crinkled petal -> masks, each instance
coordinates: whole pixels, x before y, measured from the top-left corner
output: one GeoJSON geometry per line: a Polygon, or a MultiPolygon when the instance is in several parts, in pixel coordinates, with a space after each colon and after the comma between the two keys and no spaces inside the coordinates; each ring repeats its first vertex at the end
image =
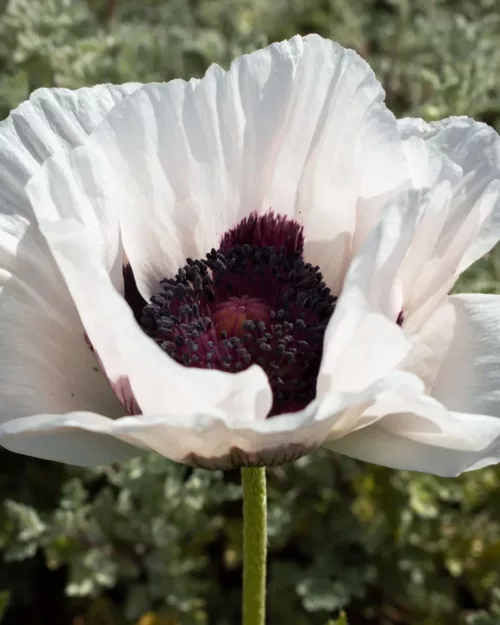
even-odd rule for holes
{"type": "Polygon", "coordinates": [[[0,425],[0,446],[17,453],[78,466],[89,467],[123,461],[143,453],[142,449],[107,433],[111,419],[97,414],[86,412],[75,412],[64,414],[43,414],[15,419],[0,425]]]}
{"type": "Polygon", "coordinates": [[[395,385],[369,405],[364,412],[364,419],[360,421],[358,427],[352,427],[348,430],[332,429],[324,446],[331,450],[358,459],[394,468],[419,471],[445,476],[454,476],[466,471],[497,463],[500,459],[500,419],[485,415],[450,411],[434,398],[426,394],[424,385],[416,376],[394,372],[393,377],[406,376],[406,383],[395,385]]]}
{"type": "Polygon", "coordinates": [[[431,191],[415,190],[403,193],[385,208],[382,218],[352,261],[341,296],[325,333],[323,355],[317,389],[319,393],[334,389],[340,391],[359,389],[397,369],[415,372],[427,383],[434,380],[450,339],[448,319],[442,309],[448,292],[456,278],[456,269],[460,256],[460,245],[450,247],[444,258],[433,258],[434,248],[450,204],[450,184],[444,180],[431,191]],[[419,316],[418,333],[413,321],[419,316]]]}
{"type": "Polygon", "coordinates": [[[457,277],[457,268],[473,232],[464,225],[458,237],[450,241],[442,256],[435,251],[452,203],[451,184],[443,180],[433,190],[414,190],[403,193],[387,206],[380,221],[370,234],[351,264],[342,293],[325,334],[323,356],[318,383],[318,392],[324,392],[331,387],[337,390],[357,389],[380,378],[394,370],[406,370],[417,374],[429,387],[435,379],[451,338],[452,321],[446,304],[449,293],[457,277]]]}
{"type": "Polygon", "coordinates": [[[45,412],[64,412],[83,409],[102,411],[111,416],[119,416],[123,411],[100,370],[95,357],[85,342],[85,333],[75,307],[43,238],[35,225],[14,216],[9,223],[3,215],[0,220],[2,228],[0,248],[2,270],[0,277],[0,421],[45,412]]]}
{"type": "Polygon", "coordinates": [[[0,416],[0,422],[43,412],[54,413],[85,409],[101,411],[113,417],[124,413],[85,341],[85,334],[75,307],[44,239],[33,220],[30,203],[24,190],[25,183],[40,169],[42,161],[53,154],[59,154],[81,144],[102,120],[110,108],[134,89],[136,85],[125,85],[121,87],[103,86],[75,91],[42,89],[35,92],[29,100],[13,111],[8,119],[0,123],[0,416]]]}
{"type": "Polygon", "coordinates": [[[461,237],[461,231],[466,227],[473,235],[463,253],[458,269],[460,273],[491,249],[500,239],[500,137],[494,129],[487,125],[465,117],[451,117],[438,122],[428,123],[420,119],[407,118],[399,121],[398,125],[413,175],[414,182],[430,185],[444,178],[452,182],[453,198],[451,209],[448,213],[436,247],[437,253],[443,253],[450,244],[450,240],[461,237]]]}
{"type": "MultiPolygon", "coordinates": [[[[474,210],[468,213],[453,237],[447,237],[446,230],[450,216],[455,208],[455,197],[452,183],[448,180],[442,180],[431,189],[415,189],[401,193],[391,200],[384,209],[380,220],[370,233],[352,262],[338,304],[327,333],[328,340],[344,318],[354,324],[353,316],[374,312],[380,313],[395,322],[401,314],[406,332],[412,334],[420,330],[442,304],[458,278],[463,257],[475,236],[475,214],[474,210]]],[[[494,198],[493,190],[488,188],[478,199],[475,210],[488,210],[494,198]]],[[[340,342],[343,331],[338,331],[340,342]]]]}
{"type": "MultiPolygon", "coordinates": [[[[497,337],[500,333],[500,297],[479,295],[446,297],[433,311],[416,334],[408,333],[395,324],[392,291],[404,294],[400,268],[405,266],[403,230],[397,235],[404,222],[410,225],[412,220],[397,222],[398,211],[371,235],[348,275],[344,293],[328,329],[318,389],[325,388],[325,379],[333,389],[352,387],[400,371],[409,371],[420,379],[420,386],[393,388],[383,401],[367,407],[361,420],[344,429],[333,427],[325,444],[331,450],[363,460],[395,468],[422,471],[448,476],[500,462],[499,374],[497,337]],[[393,325],[385,327],[380,318],[393,325]]],[[[423,202],[423,219],[429,217],[423,202]]]]}
{"type": "Polygon", "coordinates": [[[40,89],[35,91],[28,100],[15,109],[6,120],[0,122],[0,208],[2,214],[21,214],[29,218],[32,213],[24,191],[24,185],[46,159],[53,155],[62,153],[82,144],[88,136],[98,125],[113,106],[137,88],[138,84],[130,83],[120,86],[104,85],[72,91],[67,89],[40,89]]]}
{"type": "Polygon", "coordinates": [[[500,459],[500,419],[474,414],[453,413],[455,419],[454,426],[449,430],[439,424],[439,428],[424,435],[412,437],[401,431],[414,416],[404,413],[391,415],[388,419],[382,419],[374,425],[353,432],[342,438],[329,441],[323,445],[331,450],[366,462],[370,462],[391,468],[424,472],[446,477],[454,477],[466,471],[474,470],[498,463],[500,459]],[[398,424],[394,432],[393,427],[398,424]]]}
{"type": "MultiPolygon", "coordinates": [[[[70,168],[76,172],[73,185],[84,190],[88,172],[92,171],[94,194],[77,203],[93,203],[96,210],[117,208],[121,211],[123,243],[143,296],[149,297],[162,277],[173,275],[188,257],[202,257],[213,247],[217,247],[221,235],[252,211],[266,211],[270,208],[304,221],[307,261],[320,265],[329,285],[337,292],[345,272],[355,228],[367,231],[366,220],[371,220],[379,207],[376,203],[358,211],[357,198],[365,198],[365,203],[401,185],[408,175],[394,116],[383,105],[384,92],[366,63],[354,53],[317,36],[297,37],[236,59],[228,73],[213,65],[202,80],[146,85],[115,109],[84,148],[74,151],[66,164],[61,160],[49,184],[57,184],[70,168]],[[109,162],[107,168],[96,155],[101,151],[109,162]]],[[[62,214],[65,197],[62,191],[57,203],[62,214]]]]}
{"type": "Polygon", "coordinates": [[[317,388],[319,394],[332,391],[359,390],[394,370],[411,351],[413,345],[396,322],[403,303],[403,290],[398,275],[412,242],[414,231],[424,211],[427,195],[419,191],[411,191],[388,206],[381,222],[372,232],[351,264],[341,296],[325,333],[323,353],[317,388]]]}
{"type": "Polygon", "coordinates": [[[395,374],[358,393],[329,394],[312,403],[303,411],[261,420],[249,420],[236,413],[229,415],[207,408],[188,414],[183,413],[180,405],[171,404],[168,414],[157,415],[147,414],[120,418],[115,420],[91,413],[75,413],[64,415],[41,415],[10,421],[0,426],[0,445],[20,453],[86,466],[115,461],[146,450],[153,451],[176,461],[212,469],[252,465],[257,466],[279,464],[292,460],[316,449],[334,428],[338,437],[366,423],[365,411],[372,406],[384,404],[400,388],[419,388],[420,381],[409,374],[395,374]]]}
{"type": "Polygon", "coordinates": [[[449,324],[452,332],[452,337],[432,388],[432,395],[451,410],[491,415],[500,419],[500,295],[455,295],[449,298],[449,304],[453,311],[449,324]]]}
{"type": "Polygon", "coordinates": [[[412,346],[410,351],[399,364],[399,369],[413,372],[423,381],[427,389],[431,389],[435,381],[453,335],[454,317],[453,308],[446,297],[443,301],[422,325],[415,334],[410,334],[412,346]]]}

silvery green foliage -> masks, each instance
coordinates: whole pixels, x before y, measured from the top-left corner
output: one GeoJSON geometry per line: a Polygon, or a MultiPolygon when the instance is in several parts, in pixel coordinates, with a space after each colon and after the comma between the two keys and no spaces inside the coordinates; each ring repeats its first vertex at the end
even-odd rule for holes
{"type": "MultiPolygon", "coordinates": [[[[77,87],[100,82],[150,81],[201,75],[211,61],[227,66],[234,56],[297,33],[317,31],[359,51],[374,66],[388,93],[388,102],[395,112],[432,118],[465,113],[499,125],[500,27],[499,0],[255,0],[0,0],[0,112],[5,115],[39,85],[77,87]]],[[[85,472],[5,453],[1,454],[0,490],[4,504],[0,520],[0,543],[5,560],[0,570],[0,589],[11,590],[5,622],[27,625],[67,625],[75,615],[85,616],[84,625],[123,625],[140,621],[140,625],[231,625],[239,621],[241,558],[241,496],[238,473],[197,472],[150,455],[125,464],[85,472]]],[[[498,625],[500,621],[500,470],[491,468],[452,481],[384,469],[319,452],[288,466],[269,470],[269,623],[293,625],[325,625],[344,607],[352,624],[498,625]]],[[[494,253],[473,268],[461,285],[466,290],[497,291],[500,274],[499,256],[494,253]]],[[[0,595],[0,611],[8,601],[0,595]]]]}
{"type": "Polygon", "coordinates": [[[278,0],[272,3],[257,0],[94,0],[2,0],[0,30],[1,105],[5,113],[39,85],[75,87],[98,82],[150,81],[200,75],[212,61],[227,66],[232,58],[272,41],[286,38],[297,32],[319,32],[355,49],[369,59],[389,92],[389,102],[401,111],[436,118],[452,114],[486,115],[496,117],[497,94],[496,79],[500,65],[500,51],[497,45],[500,15],[496,0],[313,0],[278,0]]]}
{"type": "MultiPolygon", "coordinates": [[[[493,617],[500,585],[500,573],[496,564],[500,547],[500,475],[494,468],[452,480],[392,472],[319,452],[292,465],[269,471],[269,534],[270,554],[269,600],[270,622],[298,625],[322,625],[340,608],[346,607],[351,620],[385,614],[420,622],[451,624],[459,618],[484,618],[490,609],[493,617]]],[[[149,610],[186,625],[213,623],[227,625],[238,621],[241,553],[240,485],[237,472],[222,474],[188,469],[152,455],[119,466],[84,472],[68,471],[61,481],[56,506],[36,507],[8,500],[5,510],[3,542],[6,560],[29,559],[40,547],[49,569],[68,565],[67,601],[85,611],[111,603],[117,615],[111,624],[134,623],[149,610]],[[112,597],[107,604],[101,603],[104,596],[112,597]]],[[[37,463],[40,471],[49,464],[37,463]]]]}

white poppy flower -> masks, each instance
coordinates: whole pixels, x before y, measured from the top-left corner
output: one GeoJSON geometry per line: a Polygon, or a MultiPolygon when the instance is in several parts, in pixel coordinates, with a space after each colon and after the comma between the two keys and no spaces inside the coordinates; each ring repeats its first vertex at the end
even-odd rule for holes
{"type": "Polygon", "coordinates": [[[314,35],[277,44],[238,59],[227,73],[213,65],[203,79],[146,85],[104,86],[76,91],[39,90],[0,126],[0,445],[16,452],[82,465],[117,461],[149,449],[177,461],[211,468],[282,463],[324,445],[338,452],[380,464],[447,475],[497,462],[500,457],[500,307],[497,296],[447,296],[458,275],[500,239],[500,141],[493,129],[462,117],[428,125],[420,120],[396,120],[383,103],[384,92],[367,64],[354,53],[314,35]]]}

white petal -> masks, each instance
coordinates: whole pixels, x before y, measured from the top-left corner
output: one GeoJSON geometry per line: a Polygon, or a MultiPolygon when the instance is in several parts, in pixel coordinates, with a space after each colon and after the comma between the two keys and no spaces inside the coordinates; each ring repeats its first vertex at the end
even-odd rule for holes
{"type": "Polygon", "coordinates": [[[427,185],[444,178],[453,181],[453,201],[436,248],[443,252],[449,245],[449,241],[460,236],[460,231],[465,227],[473,233],[463,253],[457,272],[461,272],[491,249],[500,240],[500,138],[493,128],[465,117],[454,117],[433,123],[427,123],[420,119],[403,119],[398,122],[401,135],[405,142],[405,148],[415,180],[427,185]]]}
{"type": "Polygon", "coordinates": [[[396,322],[403,303],[403,291],[399,278],[401,267],[413,240],[414,231],[425,209],[427,194],[413,190],[388,206],[380,223],[372,232],[351,264],[342,293],[337,303],[335,311],[325,333],[323,354],[317,389],[320,394],[331,390],[346,391],[360,390],[394,370],[411,351],[412,345],[396,322]]]}
{"type": "Polygon", "coordinates": [[[24,186],[31,176],[38,170],[41,163],[52,155],[62,153],[82,144],[114,105],[136,89],[140,85],[131,83],[119,86],[104,85],[72,91],[67,89],[40,89],[34,92],[29,99],[13,111],[8,118],[0,123],[0,212],[30,216],[30,208],[24,190],[24,186]]]}
{"type": "Polygon", "coordinates": [[[498,463],[500,459],[500,419],[476,415],[460,415],[456,413],[458,434],[448,436],[446,429],[441,432],[428,433],[427,440],[414,440],[391,430],[388,426],[398,422],[404,425],[409,415],[403,414],[392,416],[393,421],[385,428],[383,419],[374,425],[354,432],[341,439],[329,441],[323,445],[333,451],[361,460],[396,469],[418,471],[446,477],[454,477],[465,471],[474,470],[498,463]],[[449,439],[456,443],[458,438],[461,444],[454,448],[449,439]],[[471,440],[476,444],[470,445],[471,440]]]}
{"type": "MultiPolygon", "coordinates": [[[[343,277],[357,218],[357,199],[381,195],[401,184],[407,174],[395,120],[383,104],[384,92],[366,63],[354,53],[315,35],[279,43],[236,60],[228,73],[213,65],[203,80],[145,86],[115,109],[85,147],[72,154],[72,164],[59,164],[61,172],[71,167],[78,171],[93,170],[94,195],[88,201],[96,206],[121,209],[123,242],[142,294],[148,298],[161,278],[173,275],[188,256],[201,257],[217,244],[222,234],[251,212],[270,209],[304,220],[307,244],[306,259],[321,266],[328,283],[337,290],[343,277]],[[109,161],[109,168],[94,163],[100,150],[109,161]]],[[[63,195],[56,201],[62,213],[63,195]]],[[[86,185],[78,179],[74,185],[86,185]]]]}
{"type": "Polygon", "coordinates": [[[120,216],[118,206],[102,199],[102,185],[106,185],[113,175],[108,162],[100,151],[90,152],[83,147],[78,147],[66,154],[59,155],[48,159],[38,173],[31,178],[25,188],[38,222],[58,223],[62,220],[73,220],[85,226],[86,237],[91,237],[93,246],[111,277],[116,288],[123,288],[123,266],[124,256],[120,233],[120,216]]]}
{"type": "Polygon", "coordinates": [[[54,413],[85,409],[105,412],[112,417],[124,413],[85,340],[85,333],[75,307],[44,240],[36,226],[19,217],[8,218],[0,216],[0,259],[0,421],[46,412],[54,413]]]}
{"type": "Polygon", "coordinates": [[[500,461],[500,419],[484,415],[450,411],[436,400],[425,394],[424,386],[414,375],[395,372],[392,377],[395,382],[373,402],[364,408],[363,416],[348,429],[332,428],[324,446],[334,451],[362,460],[394,468],[419,471],[446,476],[453,476],[465,471],[482,467],[500,461]]]}
{"type": "Polygon", "coordinates": [[[339,294],[354,244],[359,245],[378,216],[384,199],[407,181],[408,173],[393,116],[383,103],[385,93],[367,63],[352,51],[315,37],[304,39],[304,49],[294,77],[294,93],[287,124],[283,129],[268,200],[263,203],[303,218],[306,260],[320,267],[326,282],[335,294],[339,294]]]}
{"type": "Polygon", "coordinates": [[[77,466],[89,467],[116,462],[120,462],[143,453],[139,447],[127,443],[106,433],[110,419],[96,414],[76,412],[62,415],[44,414],[12,420],[0,426],[0,446],[14,452],[43,459],[56,461],[77,466]]]}
{"type": "Polygon", "coordinates": [[[75,464],[89,465],[115,461],[133,454],[133,449],[119,445],[118,440],[136,447],[135,453],[150,450],[177,461],[208,468],[230,468],[247,464],[260,465],[280,464],[305,454],[317,448],[334,427],[337,435],[363,425],[363,410],[379,403],[394,388],[419,386],[418,380],[409,374],[397,374],[359,393],[345,394],[330,394],[311,404],[303,411],[262,420],[252,421],[238,415],[212,414],[207,408],[187,415],[182,413],[182,404],[172,404],[168,414],[160,415],[145,414],[135,417],[126,417],[113,420],[91,413],[74,413],[66,415],[43,415],[10,421],[0,426],[0,445],[17,452],[75,464]],[[118,439],[114,444],[111,437],[118,439]]]}
{"type": "Polygon", "coordinates": [[[391,467],[451,475],[497,462],[500,458],[500,421],[497,408],[499,375],[496,363],[498,348],[494,342],[498,332],[500,307],[495,296],[456,296],[446,302],[446,294],[453,281],[468,232],[462,229],[463,241],[453,240],[442,257],[433,255],[450,203],[450,185],[441,184],[431,193],[409,192],[387,208],[380,223],[370,235],[353,262],[335,312],[326,333],[324,356],[317,390],[352,388],[403,370],[410,370],[422,378],[421,387],[394,387],[376,403],[364,407],[362,415],[355,412],[353,422],[333,427],[325,446],[340,453],[391,467]],[[412,305],[419,296],[428,309],[415,335],[396,326],[397,311],[412,305]],[[433,398],[425,394],[432,385],[433,398]]]}
{"type": "MultiPolygon", "coordinates": [[[[52,460],[85,466],[114,462],[140,453],[144,450],[155,452],[178,462],[209,468],[231,468],[250,464],[257,465],[280,464],[310,452],[318,447],[325,438],[331,425],[330,420],[318,420],[316,406],[312,405],[303,412],[252,422],[234,416],[230,418],[210,414],[210,410],[189,414],[181,414],[182,407],[173,405],[168,415],[143,415],[112,420],[92,413],[73,413],[65,415],[40,415],[11,421],[0,425],[0,445],[16,452],[52,460]]],[[[341,410],[342,404],[338,403],[336,407],[341,410]]]]}
{"type": "Polygon", "coordinates": [[[323,357],[317,384],[317,393],[320,395],[331,392],[360,392],[395,370],[412,349],[412,345],[394,321],[389,320],[381,314],[371,313],[360,315],[354,308],[344,316],[341,311],[338,320],[331,320],[332,327],[327,329],[324,344],[323,357]]]}
{"type": "Polygon", "coordinates": [[[434,256],[436,245],[450,205],[450,185],[444,181],[431,192],[414,190],[403,194],[387,206],[379,223],[353,260],[334,314],[325,333],[323,356],[318,383],[318,394],[333,389],[340,391],[358,390],[395,370],[416,372],[428,386],[434,381],[451,337],[449,312],[443,303],[454,281],[462,247],[456,240],[441,258],[434,256]],[[404,320],[403,330],[396,323],[401,313],[404,320]]]}
{"type": "Polygon", "coordinates": [[[97,361],[86,344],[84,330],[69,294],[45,241],[32,221],[31,207],[23,187],[46,158],[80,145],[115,103],[134,90],[135,85],[125,85],[120,87],[103,86],[75,91],[42,89],[35,92],[29,100],[13,111],[8,119],[0,123],[0,412],[0,421],[43,412],[62,412],[84,409],[102,411],[114,416],[124,413],[98,368],[97,361]]]}
{"type": "MultiPolygon", "coordinates": [[[[456,195],[449,180],[442,180],[430,190],[420,189],[400,193],[385,207],[381,218],[352,262],[344,287],[331,323],[332,328],[337,328],[343,317],[352,319],[352,311],[382,313],[389,319],[395,322],[400,312],[404,312],[404,328],[407,333],[413,334],[421,329],[443,303],[458,277],[461,263],[475,236],[475,223],[477,211],[488,210],[495,197],[493,190],[488,189],[479,197],[474,210],[466,214],[452,237],[448,237],[447,229],[456,206],[456,195]]],[[[333,329],[328,331],[327,338],[332,334],[333,329]]]]}
{"type": "Polygon", "coordinates": [[[432,395],[452,410],[486,414],[500,418],[500,295],[457,295],[450,297],[449,301],[454,313],[451,320],[452,338],[432,389],[432,395]]]}
{"type": "Polygon", "coordinates": [[[415,233],[413,242],[401,272],[401,279],[405,286],[406,328],[418,329],[427,320],[443,299],[451,290],[464,267],[465,260],[477,241],[479,216],[495,210],[500,197],[500,179],[492,181],[485,189],[480,188],[475,202],[472,207],[468,205],[470,198],[457,202],[460,193],[450,187],[449,192],[441,195],[434,193],[415,233]]]}
{"type": "Polygon", "coordinates": [[[412,348],[399,365],[400,369],[414,373],[424,382],[426,388],[429,389],[433,386],[453,335],[454,317],[454,312],[448,297],[436,309],[419,329],[417,333],[411,335],[412,348]]]}

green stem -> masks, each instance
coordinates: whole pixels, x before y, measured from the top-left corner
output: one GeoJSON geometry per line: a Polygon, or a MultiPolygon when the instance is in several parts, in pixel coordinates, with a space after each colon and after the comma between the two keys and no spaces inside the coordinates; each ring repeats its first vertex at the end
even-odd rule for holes
{"type": "Polygon", "coordinates": [[[266,566],[267,538],[266,478],[265,468],[250,468],[241,468],[243,493],[243,625],[265,625],[265,620],[266,566]]]}

